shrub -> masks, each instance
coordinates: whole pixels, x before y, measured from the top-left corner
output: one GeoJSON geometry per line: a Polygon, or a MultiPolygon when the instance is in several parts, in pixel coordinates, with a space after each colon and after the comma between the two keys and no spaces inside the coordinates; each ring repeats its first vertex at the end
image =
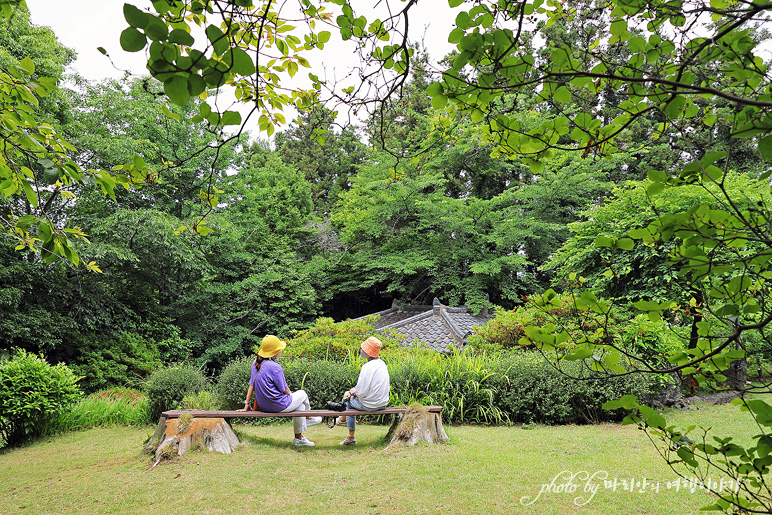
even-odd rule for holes
{"type": "Polygon", "coordinates": [[[191,394],[184,396],[181,402],[177,407],[177,409],[190,410],[198,410],[215,411],[219,409],[219,403],[216,397],[209,390],[203,390],[195,394],[191,394]]]}
{"type": "Polygon", "coordinates": [[[254,357],[249,356],[236,360],[232,361],[225,366],[217,381],[215,389],[216,394],[222,407],[227,410],[239,409],[243,407],[245,398],[251,375],[251,365],[254,361],[254,357]]]}
{"type": "MultiPolygon", "coordinates": [[[[360,320],[348,320],[336,323],[330,318],[321,318],[317,320],[315,325],[308,329],[299,332],[290,340],[284,354],[288,358],[300,357],[330,361],[346,361],[351,354],[356,355],[362,341],[377,333],[372,325],[378,318],[374,316],[360,320]]],[[[384,350],[393,347],[399,347],[399,342],[395,337],[395,333],[383,333],[378,333],[378,338],[383,342],[384,350]]]]}
{"type": "Polygon", "coordinates": [[[636,374],[626,376],[608,377],[590,373],[583,362],[560,362],[561,371],[556,370],[541,354],[531,351],[524,351],[506,356],[499,355],[492,370],[496,375],[496,405],[504,412],[511,422],[534,422],[550,424],[581,423],[596,423],[606,420],[621,419],[625,414],[619,411],[612,412],[601,409],[606,401],[617,399],[627,394],[643,396],[658,388],[659,380],[654,376],[636,374]]]}
{"type": "MultiPolygon", "coordinates": [[[[511,310],[506,310],[499,307],[495,308],[496,317],[485,324],[476,328],[475,333],[469,337],[468,344],[478,352],[495,352],[501,350],[521,348],[520,340],[525,334],[525,326],[541,326],[549,322],[555,323],[558,327],[558,332],[565,329],[571,334],[576,334],[579,329],[576,323],[576,317],[570,316],[572,302],[568,294],[556,295],[553,300],[554,304],[546,308],[538,307],[532,302],[527,299],[524,304],[511,310]]],[[[587,327],[582,327],[585,332],[595,328],[587,327]]]]}
{"type": "Polygon", "coordinates": [[[647,314],[639,314],[620,328],[622,345],[626,348],[631,350],[634,354],[642,357],[646,363],[667,363],[666,356],[676,351],[683,350],[684,340],[680,335],[674,332],[664,319],[650,320],[647,314]]]}
{"type": "Polygon", "coordinates": [[[75,404],[71,408],[53,419],[45,428],[43,432],[49,434],[98,426],[145,425],[149,423],[147,397],[135,390],[127,388],[117,387],[93,393],[75,404]]]}
{"type": "Polygon", "coordinates": [[[309,397],[312,409],[325,409],[327,401],[333,400],[338,401],[342,398],[344,392],[356,384],[358,373],[358,368],[355,361],[346,362],[322,360],[295,359],[282,362],[287,382],[291,390],[305,390],[309,397]]]}
{"type": "Polygon", "coordinates": [[[160,354],[154,343],[133,332],[120,331],[107,338],[94,334],[82,334],[73,336],[68,345],[76,352],[66,360],[75,372],[84,377],[81,384],[88,393],[114,386],[124,386],[139,383],[161,365],[160,354]]]}
{"type": "MultiPolygon", "coordinates": [[[[348,362],[321,360],[310,360],[302,358],[294,359],[280,359],[279,362],[284,370],[286,381],[291,391],[303,389],[309,396],[312,409],[321,409],[326,408],[326,402],[330,400],[339,400],[345,391],[355,384],[358,370],[354,365],[348,362]]],[[[227,365],[218,379],[216,389],[217,395],[225,410],[242,408],[251,375],[251,365],[254,360],[253,356],[234,361],[227,365]]]]}
{"type": "Polygon", "coordinates": [[[201,370],[191,365],[179,364],[159,369],[151,374],[147,382],[146,391],[148,402],[149,417],[151,421],[157,420],[162,412],[176,408],[186,395],[199,393],[207,388],[208,382],[201,370]]]}
{"type": "Polygon", "coordinates": [[[472,354],[468,352],[457,352],[447,357],[434,353],[412,351],[397,360],[388,361],[392,385],[391,404],[409,404],[413,402],[444,405],[443,418],[452,422],[496,423],[535,422],[547,424],[580,423],[593,423],[620,418],[624,414],[602,410],[603,403],[628,394],[643,396],[657,387],[658,379],[650,376],[590,377],[581,363],[568,361],[562,364],[564,372],[584,378],[573,380],[559,372],[539,354],[533,351],[523,351],[515,353],[472,354]]]}
{"type": "Polygon", "coordinates": [[[51,366],[43,358],[22,350],[13,355],[11,359],[0,362],[0,434],[6,445],[15,445],[42,432],[44,425],[58,414],[65,410],[82,396],[77,384],[78,378],[69,368],[62,364],[51,366]]]}

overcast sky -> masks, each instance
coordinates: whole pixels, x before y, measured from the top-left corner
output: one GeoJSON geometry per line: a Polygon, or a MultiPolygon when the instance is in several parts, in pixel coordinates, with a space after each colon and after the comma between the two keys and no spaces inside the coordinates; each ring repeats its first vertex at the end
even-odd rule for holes
{"type": "MultiPolygon", "coordinates": [[[[119,42],[120,33],[128,26],[123,17],[123,0],[27,0],[33,24],[50,27],[62,43],[77,52],[77,59],[72,66],[76,72],[90,80],[121,77],[126,69],[135,74],[147,74],[145,52],[129,53],[122,51],[119,42]],[[113,62],[98,51],[98,46],[105,48],[113,62]]],[[[447,42],[447,36],[452,26],[455,13],[449,9],[445,0],[422,0],[411,14],[410,36],[415,40],[424,39],[433,60],[438,60],[452,48],[447,42]]],[[[330,79],[335,75],[339,78],[345,76],[355,57],[352,48],[339,41],[340,37],[333,32],[333,37],[320,57],[309,56],[310,62],[322,64],[325,68],[311,69],[316,75],[330,79]]],[[[150,6],[149,0],[133,0],[133,4],[140,8],[150,6]]],[[[288,121],[296,117],[293,112],[285,112],[288,121]]],[[[359,0],[363,3],[386,4],[373,0],[359,0]]],[[[302,82],[308,70],[303,73],[295,76],[302,82]]],[[[373,12],[362,12],[371,19],[373,12]]],[[[392,2],[393,6],[401,6],[401,2],[392,2]]]]}
{"type": "MultiPolygon", "coordinates": [[[[99,79],[107,77],[121,77],[123,68],[138,73],[145,73],[144,52],[126,53],[119,47],[120,32],[127,27],[123,14],[123,2],[119,0],[27,0],[33,23],[50,27],[63,44],[76,50],[78,58],[73,67],[87,79],[99,79]],[[106,57],[96,49],[101,46],[107,50],[118,69],[114,68],[106,57]]],[[[415,40],[426,34],[426,43],[436,61],[451,49],[446,39],[455,14],[449,9],[445,0],[422,0],[413,10],[415,14],[411,15],[411,35],[415,40]],[[443,7],[437,10],[438,4],[443,7]]],[[[350,48],[344,53],[328,46],[321,60],[328,68],[334,67],[342,71],[350,64],[353,56],[350,48]]],[[[133,4],[141,8],[151,5],[149,0],[132,0],[133,4]]],[[[391,2],[398,7],[402,2],[391,2]]]]}

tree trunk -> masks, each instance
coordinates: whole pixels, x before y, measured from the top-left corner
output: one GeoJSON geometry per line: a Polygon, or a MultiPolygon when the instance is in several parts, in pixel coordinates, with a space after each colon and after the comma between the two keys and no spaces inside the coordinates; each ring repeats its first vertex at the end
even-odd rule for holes
{"type": "Polygon", "coordinates": [[[155,465],[163,459],[170,459],[175,456],[181,456],[190,450],[203,450],[214,451],[226,454],[231,453],[240,443],[229,423],[224,418],[194,418],[190,416],[182,415],[181,417],[167,420],[162,416],[155,434],[147,443],[143,452],[155,454],[155,465]]]}
{"type": "Polygon", "coordinates": [[[429,413],[421,406],[411,406],[404,414],[396,418],[389,431],[386,438],[391,440],[389,447],[393,447],[399,445],[407,445],[411,446],[415,445],[419,442],[425,442],[429,444],[445,443],[450,440],[444,430],[441,415],[437,413],[429,413]]]}

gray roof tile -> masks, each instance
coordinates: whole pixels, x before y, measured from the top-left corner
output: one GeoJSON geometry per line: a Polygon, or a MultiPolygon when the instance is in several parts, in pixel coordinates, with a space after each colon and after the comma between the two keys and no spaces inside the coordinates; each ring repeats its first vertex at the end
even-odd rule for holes
{"type": "Polygon", "coordinates": [[[470,309],[464,306],[458,307],[448,307],[440,305],[441,315],[433,314],[432,306],[406,306],[396,307],[379,312],[380,318],[373,326],[377,329],[391,328],[404,336],[405,345],[412,347],[424,345],[441,353],[448,353],[453,346],[463,347],[466,343],[466,337],[474,332],[473,327],[483,325],[494,317],[480,314],[474,315],[470,309]]]}

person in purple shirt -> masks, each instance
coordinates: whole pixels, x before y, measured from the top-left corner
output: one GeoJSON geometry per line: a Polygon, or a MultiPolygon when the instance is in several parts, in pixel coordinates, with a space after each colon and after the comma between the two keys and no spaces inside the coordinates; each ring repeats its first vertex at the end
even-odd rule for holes
{"type": "MultiPolygon", "coordinates": [[[[291,392],[286,382],[283,369],[276,361],[286,347],[286,343],[273,335],[267,335],[263,339],[255,361],[252,366],[252,372],[244,408],[236,411],[247,411],[253,392],[256,401],[258,410],[271,413],[288,412],[311,409],[308,395],[302,390],[291,392]]],[[[303,434],[309,426],[317,424],[322,421],[321,417],[293,417],[293,423],[295,436],[292,444],[299,446],[315,446],[314,442],[307,439],[303,434]]]]}

